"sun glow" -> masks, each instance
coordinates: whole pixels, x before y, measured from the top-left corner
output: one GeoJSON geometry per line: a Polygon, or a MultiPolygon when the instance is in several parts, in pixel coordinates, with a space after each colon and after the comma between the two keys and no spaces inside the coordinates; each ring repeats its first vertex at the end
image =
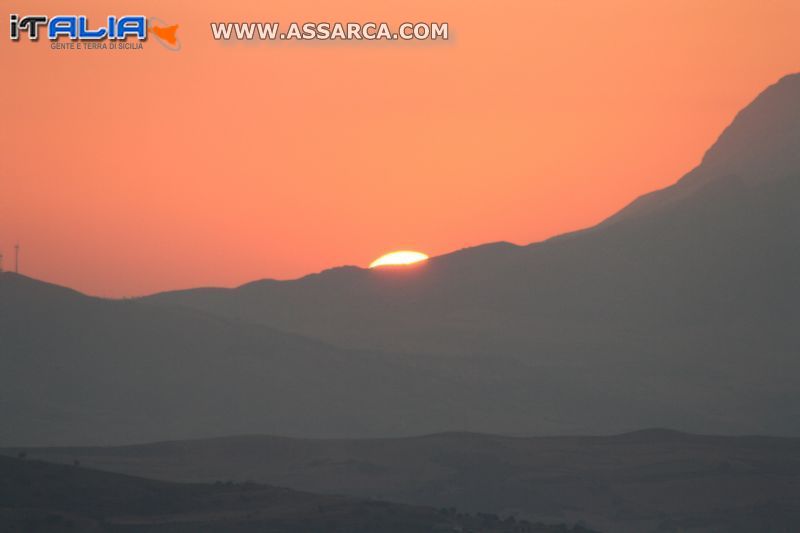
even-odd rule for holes
{"type": "Polygon", "coordinates": [[[408,265],[423,261],[428,259],[428,255],[420,252],[412,251],[396,251],[384,255],[372,262],[369,266],[369,268],[373,268],[392,265],[408,265]]]}

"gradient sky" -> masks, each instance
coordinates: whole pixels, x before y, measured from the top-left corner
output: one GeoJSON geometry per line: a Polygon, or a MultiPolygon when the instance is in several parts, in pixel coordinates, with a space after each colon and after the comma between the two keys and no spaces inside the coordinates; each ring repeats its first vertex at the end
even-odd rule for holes
{"type": "Polygon", "coordinates": [[[365,265],[388,250],[415,249],[434,255],[490,241],[526,243],[598,222],[640,194],[670,184],[695,165],[737,111],[783,74],[800,70],[800,4],[796,0],[518,1],[409,0],[320,2],[296,1],[159,2],[74,1],[70,2],[2,1],[4,22],[0,50],[5,82],[0,86],[4,115],[0,127],[0,247],[8,264],[15,238],[22,243],[21,272],[97,295],[123,296],[200,285],[234,285],[263,277],[288,278],[343,264],[365,265]],[[47,43],[9,42],[7,14],[83,14],[100,19],[109,14],[145,14],[178,24],[183,51],[170,53],[152,41],[140,52],[53,51],[47,43]],[[445,43],[285,43],[224,45],[212,40],[208,23],[213,20],[298,21],[448,21],[452,40],[445,43]]]}

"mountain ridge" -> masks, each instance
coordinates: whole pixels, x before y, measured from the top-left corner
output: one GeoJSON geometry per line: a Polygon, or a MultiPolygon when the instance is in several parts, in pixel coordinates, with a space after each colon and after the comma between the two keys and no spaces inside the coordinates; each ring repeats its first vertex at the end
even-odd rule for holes
{"type": "MultiPolygon", "coordinates": [[[[589,227],[552,236],[542,240],[520,245],[504,241],[493,242],[467,247],[433,257],[429,261],[437,262],[446,261],[463,254],[489,247],[502,246],[508,248],[522,249],[598,230],[637,214],[642,210],[652,209],[667,197],[667,203],[674,202],[708,184],[708,181],[731,179],[738,174],[732,170],[737,166],[726,163],[730,153],[742,152],[739,146],[752,142],[753,138],[764,137],[774,139],[769,130],[777,119],[785,120],[790,133],[800,136],[800,109],[796,106],[800,92],[800,72],[787,75],[768,87],[738,113],[703,156],[700,163],[677,181],[669,186],[642,194],[618,211],[610,215],[598,223],[589,227]],[[742,134],[741,122],[757,125],[753,126],[760,134],[742,134]],[[774,99],[778,99],[781,106],[779,111],[774,110],[774,99]],[[787,108],[787,102],[793,113],[779,112],[787,108]]],[[[800,169],[800,156],[796,156],[796,146],[779,143],[777,148],[770,149],[760,146],[761,153],[757,154],[760,161],[779,155],[800,169]]],[[[274,280],[267,278],[241,284],[236,289],[272,281],[280,283],[302,281],[312,276],[334,275],[340,269],[357,269],[364,272],[369,269],[347,265],[339,267],[334,267],[289,280],[274,280]]],[[[752,174],[752,165],[745,165],[740,171],[752,174]]],[[[780,172],[775,172],[770,177],[787,177],[780,172]]],[[[151,297],[174,292],[167,291],[146,296],[151,297]]]]}

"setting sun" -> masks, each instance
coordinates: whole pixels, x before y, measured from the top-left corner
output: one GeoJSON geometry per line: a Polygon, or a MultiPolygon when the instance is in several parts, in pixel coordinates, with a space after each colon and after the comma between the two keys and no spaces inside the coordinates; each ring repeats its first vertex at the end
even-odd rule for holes
{"type": "Polygon", "coordinates": [[[411,251],[396,251],[384,255],[374,261],[370,264],[369,268],[392,265],[408,265],[429,259],[427,255],[421,252],[411,251]]]}

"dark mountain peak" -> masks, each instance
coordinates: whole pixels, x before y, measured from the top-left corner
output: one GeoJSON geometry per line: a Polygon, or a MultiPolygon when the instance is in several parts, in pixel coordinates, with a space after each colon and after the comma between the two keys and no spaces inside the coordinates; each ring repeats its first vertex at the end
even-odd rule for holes
{"type": "Polygon", "coordinates": [[[688,173],[673,185],[643,195],[593,229],[601,228],[623,221],[659,212],[681,204],[686,200],[704,192],[710,192],[718,196],[731,190],[758,186],[772,182],[783,182],[800,177],[800,74],[792,74],[785,77],[763,91],[750,104],[740,111],[718,139],[706,153],[700,165],[688,173]]]}
{"type": "Polygon", "coordinates": [[[800,171],[800,74],[793,74],[784,77],[757,96],[755,100],[739,112],[729,127],[725,129],[717,141],[705,154],[701,167],[707,172],[719,175],[736,175],[759,180],[787,177],[800,171]]]}

